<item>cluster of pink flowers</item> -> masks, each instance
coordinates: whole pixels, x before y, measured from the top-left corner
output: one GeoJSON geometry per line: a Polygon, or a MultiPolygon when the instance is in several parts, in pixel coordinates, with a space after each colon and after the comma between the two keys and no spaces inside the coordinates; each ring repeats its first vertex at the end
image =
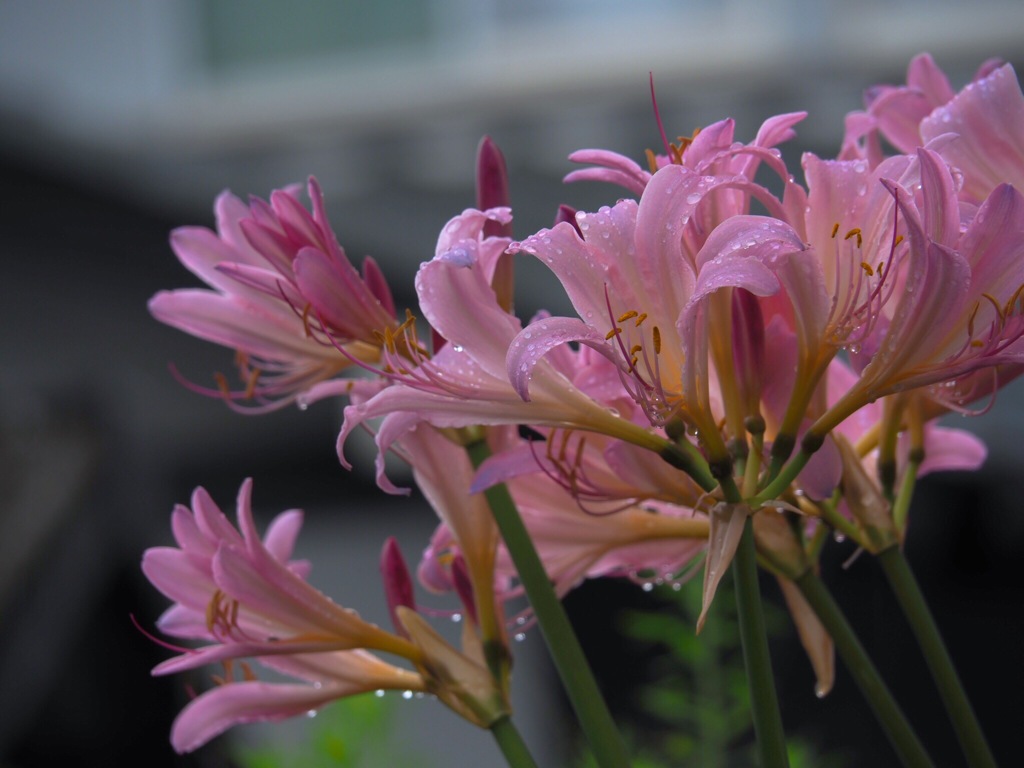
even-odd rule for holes
{"type": "MultiPolygon", "coordinates": [[[[703,555],[707,603],[751,516],[760,553],[784,586],[812,564],[813,539],[836,527],[872,552],[903,541],[908,521],[892,512],[892,495],[906,472],[977,468],[986,452],[975,436],[933,424],[943,413],[981,407],[1024,366],[1024,99],[1013,68],[991,61],[958,93],[928,55],[912,61],[905,86],[872,88],[864,111],[851,114],[838,158],[802,157],[804,186],[795,179],[776,146],[794,137],[802,112],[768,118],[749,144],[736,140],[733,120],[724,120],[647,156],[647,167],[609,150],[579,150],[569,180],[611,182],[629,195],[591,213],[562,208],[553,227],[514,240],[503,161],[489,140],[481,145],[478,207],[461,212],[442,228],[433,257],[416,274],[417,311],[398,314],[380,269],[368,258],[360,274],[349,262],[328,223],[319,184],[310,179],[311,214],[290,187],[246,206],[228,193],[217,200],[217,231],[191,227],[174,231],[171,244],[182,262],[213,289],[161,292],[149,305],[157,319],[237,351],[241,383],[233,388],[222,376],[210,391],[238,407],[266,408],[342,397],[347,403],[337,449],[342,464],[347,437],[359,427],[375,433],[380,488],[403,494],[385,474],[383,456],[390,451],[406,460],[441,522],[417,570],[426,589],[456,593],[467,621],[460,650],[439,640],[415,611],[410,581],[393,547],[384,550],[396,633],[367,624],[305,584],[305,564],[288,561],[300,517],[285,513],[261,541],[252,524],[247,482],[238,500],[239,534],[202,491],[172,516],[179,549],[150,549],[143,562],[146,574],[175,604],[159,622],[166,634],[209,642],[157,667],[157,674],[249,657],[305,682],[287,685],[229,678],[188,705],[174,727],[174,746],[191,750],[234,723],[291,716],[352,693],[381,688],[428,691],[481,726],[507,712],[507,599],[519,594],[517,579],[481,491],[505,484],[560,595],[587,578],[617,574],[646,582],[678,579],[703,555]],[[538,258],[562,285],[577,316],[541,314],[524,323],[512,310],[512,262],[538,258]],[[475,467],[465,447],[484,444],[491,456],[475,467]],[[394,667],[370,652],[386,652],[408,660],[411,669],[394,667]],[[760,183],[765,169],[777,178],[777,193],[760,183]]],[[[831,685],[832,651],[811,611],[788,589],[787,597],[824,691],[831,685]]]]}

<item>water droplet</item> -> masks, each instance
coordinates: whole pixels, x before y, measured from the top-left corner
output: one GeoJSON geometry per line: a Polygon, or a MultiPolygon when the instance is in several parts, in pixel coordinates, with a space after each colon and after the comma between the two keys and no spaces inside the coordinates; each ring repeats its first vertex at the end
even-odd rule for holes
{"type": "Polygon", "coordinates": [[[308,718],[312,718],[316,717],[318,711],[314,710],[310,710],[306,712],[306,717],[308,718]]]}
{"type": "Polygon", "coordinates": [[[649,592],[653,591],[655,584],[649,581],[642,584],[642,588],[644,592],[649,592]]]}
{"type": "Polygon", "coordinates": [[[374,693],[374,694],[377,698],[381,698],[385,696],[385,691],[382,689],[377,689],[374,693]]]}
{"type": "Polygon", "coordinates": [[[413,697],[413,693],[411,690],[407,690],[402,693],[402,698],[406,700],[411,700],[413,697]]]}
{"type": "Polygon", "coordinates": [[[461,352],[464,351],[464,347],[462,345],[454,344],[452,346],[453,351],[457,352],[461,352]]]}
{"type": "Polygon", "coordinates": [[[815,696],[820,699],[824,699],[828,692],[828,690],[819,684],[815,684],[815,696]]]}
{"type": "Polygon", "coordinates": [[[526,634],[522,632],[514,634],[514,640],[517,642],[522,642],[526,639],[526,634]]]}
{"type": "Polygon", "coordinates": [[[461,622],[463,616],[459,613],[453,613],[450,618],[452,622],[456,623],[461,622]]]}
{"type": "Polygon", "coordinates": [[[834,540],[838,543],[843,543],[846,539],[846,535],[839,531],[835,531],[833,535],[834,540]]]}
{"type": "Polygon", "coordinates": [[[691,205],[695,205],[701,200],[702,196],[698,193],[691,193],[686,197],[686,202],[691,205]]]}

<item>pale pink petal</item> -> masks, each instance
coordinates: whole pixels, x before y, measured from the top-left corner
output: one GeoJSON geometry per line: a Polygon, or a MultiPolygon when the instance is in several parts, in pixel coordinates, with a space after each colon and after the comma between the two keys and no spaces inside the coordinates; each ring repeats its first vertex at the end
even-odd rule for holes
{"type": "MultiPolygon", "coordinates": [[[[971,433],[961,430],[929,425],[926,429],[926,444],[925,457],[918,470],[919,476],[932,472],[962,470],[971,471],[980,468],[987,456],[987,449],[983,441],[971,433]]],[[[909,439],[901,435],[903,441],[909,439]]]]}
{"type": "Polygon", "coordinates": [[[332,685],[316,688],[310,685],[288,684],[271,684],[253,681],[233,683],[212,689],[190,702],[176,718],[170,739],[174,748],[179,753],[191,752],[234,725],[253,722],[276,721],[303,714],[359,689],[346,686],[332,685]]]}
{"type": "Polygon", "coordinates": [[[514,338],[509,347],[506,361],[508,378],[516,392],[525,401],[530,401],[529,388],[536,367],[551,350],[569,343],[587,344],[613,361],[617,360],[617,355],[604,334],[576,318],[550,317],[531,324],[514,338]]]}
{"type": "Polygon", "coordinates": [[[1012,66],[1008,64],[997,69],[986,77],[968,85],[948,103],[938,108],[921,123],[921,136],[926,141],[949,132],[959,134],[959,140],[950,144],[943,153],[946,160],[961,170],[964,176],[964,193],[974,200],[983,200],[999,183],[1008,182],[1020,187],[1024,185],[1024,119],[1024,97],[1012,66]]]}
{"type": "Polygon", "coordinates": [[[303,522],[303,512],[299,510],[289,510],[275,517],[268,527],[264,539],[264,545],[269,553],[280,562],[287,564],[293,553],[294,547],[303,522]]]}
{"type": "Polygon", "coordinates": [[[149,301],[150,312],[160,321],[203,339],[244,351],[251,355],[267,360],[302,359],[336,357],[337,353],[331,348],[317,343],[303,334],[301,323],[281,313],[269,311],[266,306],[235,296],[225,296],[202,290],[186,289],[159,293],[149,301]]]}

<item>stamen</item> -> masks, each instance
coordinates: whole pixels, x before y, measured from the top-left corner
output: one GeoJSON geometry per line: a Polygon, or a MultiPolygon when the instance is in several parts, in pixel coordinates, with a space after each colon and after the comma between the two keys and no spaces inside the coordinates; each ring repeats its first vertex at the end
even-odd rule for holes
{"type": "Polygon", "coordinates": [[[652,330],[652,336],[654,351],[656,355],[660,354],[661,350],[661,338],[660,329],[655,325],[652,330]]]}
{"type": "Polygon", "coordinates": [[[633,309],[622,314],[617,320],[617,322],[621,323],[633,318],[637,317],[639,313],[633,309]]]}
{"type": "Polygon", "coordinates": [[[896,236],[894,243],[894,247],[900,245],[903,241],[905,239],[903,234],[896,236]]]}
{"type": "Polygon", "coordinates": [[[840,226],[839,222],[836,222],[833,227],[831,232],[831,236],[833,239],[835,238],[840,227],[840,226]]]}
{"type": "Polygon", "coordinates": [[[622,333],[623,329],[617,326],[611,330],[606,334],[605,339],[610,341],[614,337],[622,333]]]}
{"type": "Polygon", "coordinates": [[[650,173],[653,174],[657,172],[657,162],[655,153],[649,148],[645,150],[646,157],[650,173]]]}
{"type": "Polygon", "coordinates": [[[640,313],[635,322],[635,327],[639,327],[648,317],[647,313],[640,313]]]}
{"type": "Polygon", "coordinates": [[[998,316],[1001,323],[1005,322],[1006,317],[1003,311],[1003,307],[999,303],[994,297],[987,293],[982,293],[982,296],[992,304],[998,316]]]}
{"type": "Polygon", "coordinates": [[[874,270],[871,265],[866,262],[861,261],[861,265],[863,270],[869,277],[874,275],[874,270]]]}

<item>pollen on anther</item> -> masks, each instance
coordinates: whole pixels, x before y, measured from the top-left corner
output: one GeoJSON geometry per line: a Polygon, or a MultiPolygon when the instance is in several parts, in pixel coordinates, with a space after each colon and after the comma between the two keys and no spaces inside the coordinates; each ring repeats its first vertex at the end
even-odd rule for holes
{"type": "Polygon", "coordinates": [[[652,337],[654,348],[655,354],[660,354],[661,348],[661,338],[660,329],[655,325],[652,330],[652,337]]]}
{"type": "Polygon", "coordinates": [[[856,227],[849,230],[844,236],[844,240],[849,240],[854,237],[858,238],[857,239],[857,246],[861,248],[862,242],[862,230],[856,227]]]}
{"type": "Polygon", "coordinates": [[[875,272],[871,265],[866,262],[861,262],[861,266],[864,271],[869,277],[874,275],[875,272]]]}
{"type": "Polygon", "coordinates": [[[840,225],[837,221],[833,226],[831,233],[831,238],[835,238],[837,234],[840,227],[840,225]]]}
{"type": "Polygon", "coordinates": [[[621,334],[623,329],[617,326],[610,330],[606,335],[606,340],[609,340],[618,335],[621,334]]]}
{"type": "Polygon", "coordinates": [[[637,318],[635,322],[635,326],[638,327],[646,320],[648,316],[647,313],[640,313],[637,318]]]}
{"type": "Polygon", "coordinates": [[[617,322],[621,323],[633,318],[637,317],[639,313],[633,309],[622,314],[617,320],[617,322]]]}
{"type": "Polygon", "coordinates": [[[902,235],[898,235],[894,241],[894,245],[896,246],[900,245],[903,241],[904,240],[904,236],[902,235]]]}

